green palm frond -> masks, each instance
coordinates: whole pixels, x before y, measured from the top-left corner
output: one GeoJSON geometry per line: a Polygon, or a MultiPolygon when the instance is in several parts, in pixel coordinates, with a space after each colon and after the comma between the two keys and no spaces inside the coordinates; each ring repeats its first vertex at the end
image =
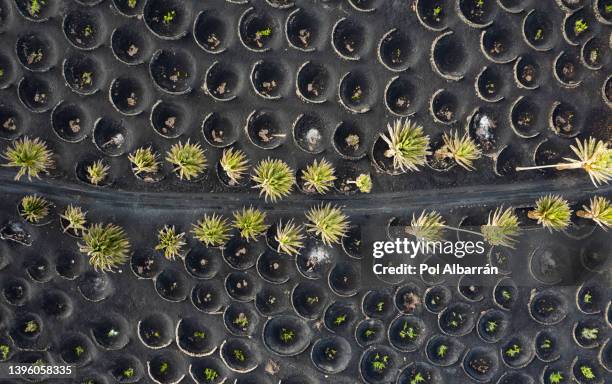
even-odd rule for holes
{"type": "Polygon", "coordinates": [[[184,239],[185,234],[184,232],[180,233],[176,232],[175,226],[170,226],[166,225],[158,231],[158,243],[155,248],[155,250],[162,250],[164,253],[164,257],[169,260],[174,260],[177,256],[180,257],[183,251],[183,247],[187,244],[184,239]]]}
{"type": "Polygon", "coordinates": [[[173,145],[167,153],[166,160],[174,166],[174,171],[178,173],[179,179],[191,180],[200,176],[206,167],[207,161],[204,151],[199,143],[190,143],[189,138],[185,144],[180,142],[173,145]]]}
{"type": "Polygon", "coordinates": [[[577,213],[577,216],[588,219],[592,220],[598,225],[605,230],[612,226],[612,206],[611,202],[607,198],[599,196],[595,196],[590,201],[590,206],[583,206],[583,210],[579,210],[577,213]]]}
{"type": "Polygon", "coordinates": [[[212,215],[204,215],[203,219],[199,220],[196,224],[192,224],[192,235],[206,246],[222,246],[229,240],[231,228],[227,219],[213,213],[212,215]]]}
{"type": "Polygon", "coordinates": [[[429,211],[423,210],[418,218],[413,213],[413,216],[410,225],[406,227],[405,231],[420,240],[427,241],[439,241],[443,239],[443,234],[445,226],[445,222],[442,216],[436,211],[429,211]]]}
{"type": "Polygon", "coordinates": [[[514,212],[512,207],[509,207],[504,210],[502,206],[495,209],[495,211],[489,213],[488,221],[486,225],[481,226],[481,231],[485,241],[494,246],[503,246],[513,248],[516,241],[514,238],[518,235],[519,231],[518,222],[518,218],[514,212]]]}
{"type": "Polygon", "coordinates": [[[15,140],[11,147],[7,148],[2,156],[8,163],[1,165],[7,167],[14,167],[19,168],[14,180],[19,180],[22,176],[27,174],[29,181],[32,177],[39,178],[41,174],[46,173],[54,167],[53,152],[49,150],[45,142],[38,138],[31,139],[27,137],[15,140]]]}
{"type": "Polygon", "coordinates": [[[444,145],[438,152],[443,156],[451,158],[459,165],[469,171],[474,170],[473,162],[481,157],[482,153],[477,143],[469,136],[468,132],[465,132],[461,137],[457,131],[454,131],[450,135],[444,132],[443,139],[444,145]]]}
{"type": "Polygon", "coordinates": [[[220,164],[222,168],[232,183],[238,184],[244,175],[247,171],[249,167],[249,162],[245,153],[242,150],[230,148],[224,150],[222,156],[220,160],[220,164]]]}
{"type": "Polygon", "coordinates": [[[548,195],[537,200],[535,209],[528,212],[528,217],[535,220],[545,228],[549,229],[550,231],[557,230],[562,230],[568,227],[571,221],[572,210],[571,210],[568,202],[560,196],[548,195]]]}
{"type": "Polygon", "coordinates": [[[96,271],[100,270],[101,272],[111,271],[123,264],[128,260],[128,255],[130,248],[129,240],[122,228],[114,224],[110,223],[105,226],[100,223],[89,225],[82,238],[83,243],[79,243],[79,252],[86,254],[90,257],[89,261],[96,271]]]}
{"type": "Polygon", "coordinates": [[[68,205],[65,210],[63,214],[59,216],[64,219],[67,224],[64,225],[63,231],[66,232],[72,230],[76,234],[82,233],[85,231],[86,217],[86,213],[79,206],[68,205]]]}
{"type": "Polygon", "coordinates": [[[128,160],[132,163],[132,167],[134,171],[134,173],[138,175],[144,173],[153,174],[159,172],[159,154],[155,153],[151,147],[142,147],[137,149],[134,153],[130,153],[128,156],[128,160]]]}
{"type": "Polygon", "coordinates": [[[22,198],[20,203],[21,207],[21,214],[28,222],[35,223],[39,223],[49,215],[52,204],[44,198],[37,195],[27,195],[22,198]]]}
{"type": "Polygon", "coordinates": [[[349,228],[349,223],[348,218],[339,207],[333,206],[329,203],[311,208],[306,214],[306,218],[310,221],[306,225],[308,232],[311,232],[320,237],[324,244],[329,245],[340,242],[341,238],[345,236],[349,228]]]}
{"type": "Polygon", "coordinates": [[[280,253],[284,253],[292,256],[298,254],[300,249],[303,245],[303,241],[304,237],[303,233],[303,227],[295,224],[292,219],[284,224],[280,221],[277,227],[275,239],[278,244],[277,251],[280,253]]]}
{"type": "Polygon", "coordinates": [[[260,210],[250,207],[248,208],[243,208],[242,212],[234,212],[234,221],[233,226],[240,231],[241,236],[247,240],[254,240],[266,231],[268,227],[265,223],[266,213],[260,210]]]}
{"type": "Polygon", "coordinates": [[[256,184],[254,187],[260,189],[260,196],[264,194],[266,202],[269,198],[273,202],[282,197],[289,195],[295,182],[294,172],[287,163],[279,159],[272,159],[268,158],[259,162],[256,167],[253,174],[252,179],[256,184]]]}
{"type": "Polygon", "coordinates": [[[308,165],[305,170],[302,171],[302,178],[304,181],[304,187],[306,191],[322,194],[326,193],[333,185],[333,183],[336,179],[334,174],[335,170],[331,163],[324,159],[320,161],[314,160],[312,164],[308,165]]]}
{"type": "Polygon", "coordinates": [[[409,171],[419,171],[418,166],[423,166],[426,162],[426,156],[430,154],[429,147],[429,136],[423,134],[423,127],[413,123],[409,120],[398,119],[392,124],[387,125],[388,134],[381,134],[381,138],[387,143],[388,149],[384,152],[385,157],[392,158],[394,169],[404,172],[409,171]]]}

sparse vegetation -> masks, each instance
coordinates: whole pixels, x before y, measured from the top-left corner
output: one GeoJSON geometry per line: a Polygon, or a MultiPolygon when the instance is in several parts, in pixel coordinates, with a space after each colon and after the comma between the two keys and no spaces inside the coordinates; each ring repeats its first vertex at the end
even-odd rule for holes
{"type": "Polygon", "coordinates": [[[174,10],[168,10],[163,16],[163,23],[167,25],[171,23],[172,23],[176,16],[176,11],[174,10]]]}
{"type": "Polygon", "coordinates": [[[294,331],[289,329],[283,328],[281,331],[280,339],[285,343],[289,343],[290,342],[294,339],[295,335],[295,333],[294,331]]]}
{"type": "Polygon", "coordinates": [[[32,177],[39,178],[41,174],[46,173],[55,166],[52,158],[53,152],[47,148],[47,144],[38,138],[31,139],[26,136],[13,142],[12,147],[7,148],[2,157],[9,162],[1,165],[5,167],[14,167],[19,168],[14,180],[20,180],[21,177],[27,174],[29,181],[32,177]]]}

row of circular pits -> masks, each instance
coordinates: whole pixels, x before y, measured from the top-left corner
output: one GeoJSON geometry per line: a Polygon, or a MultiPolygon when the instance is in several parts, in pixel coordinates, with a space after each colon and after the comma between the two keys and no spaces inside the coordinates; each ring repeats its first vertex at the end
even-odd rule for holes
{"type": "MultiPolygon", "coordinates": [[[[432,365],[442,367],[454,365],[464,353],[465,347],[455,336],[466,334],[476,327],[479,337],[487,343],[495,343],[507,336],[509,319],[507,314],[497,309],[491,309],[482,312],[477,321],[468,304],[456,303],[439,312],[439,324],[456,324],[451,332],[445,332],[427,337],[427,327],[417,315],[401,315],[392,319],[386,335],[393,347],[401,352],[411,351],[426,344],[426,356],[432,365]],[[447,353],[440,357],[438,352],[443,345],[447,353]],[[492,321],[497,326],[491,327],[492,321]]],[[[143,344],[152,349],[164,348],[175,340],[179,350],[190,356],[209,356],[216,352],[220,342],[220,356],[224,363],[231,371],[245,373],[255,369],[259,363],[260,356],[251,343],[243,339],[227,339],[221,342],[223,335],[212,334],[204,322],[195,318],[181,319],[174,328],[171,320],[165,314],[152,314],[138,321],[138,336],[143,344]],[[236,349],[242,351],[242,358],[237,358],[236,349]]],[[[545,362],[552,362],[558,359],[564,343],[552,329],[543,329],[531,341],[524,336],[509,337],[501,345],[499,351],[505,365],[514,368],[526,367],[535,357],[545,362]],[[516,350],[520,351],[509,357],[508,350],[516,350]]],[[[263,328],[262,337],[266,348],[278,356],[293,356],[304,352],[311,344],[312,332],[303,319],[290,315],[281,315],[268,320],[263,328]]],[[[335,335],[317,340],[312,346],[311,359],[316,368],[327,374],[339,373],[346,369],[352,352],[350,344],[343,336],[335,335]],[[330,347],[337,351],[329,355],[330,347]]],[[[91,334],[97,345],[108,350],[122,349],[127,343],[128,322],[119,315],[109,314],[91,324],[91,334]]],[[[354,335],[360,347],[370,349],[379,347],[385,336],[385,326],[380,317],[389,317],[389,311],[380,311],[380,303],[386,303],[379,294],[375,299],[376,304],[364,315],[372,317],[359,321],[354,335]]],[[[89,339],[79,334],[75,334],[63,341],[61,348],[61,358],[66,362],[79,366],[87,364],[91,359],[89,348],[93,347],[89,339]],[[81,352],[75,356],[74,349],[81,346],[81,352]]],[[[337,319],[341,319],[347,330],[355,321],[355,309],[341,303],[331,304],[326,311],[325,324],[331,332],[340,334],[337,319]]],[[[552,291],[543,291],[533,297],[530,306],[530,314],[540,309],[540,313],[546,313],[547,325],[556,324],[560,319],[550,320],[550,306],[564,306],[563,297],[552,291]]],[[[495,375],[498,361],[495,350],[487,347],[477,347],[465,353],[463,363],[475,354],[489,362],[489,369],[472,372],[468,369],[467,374],[476,379],[482,381],[495,375]],[[484,348],[489,352],[483,355],[477,352],[484,348]]],[[[224,310],[223,318],[244,319],[253,314],[248,307],[232,304],[224,310]]],[[[599,356],[600,363],[606,370],[610,365],[610,346],[607,342],[588,345],[578,344],[584,348],[602,347],[599,356]]],[[[573,334],[577,344],[584,328],[601,328],[605,326],[594,319],[574,323],[573,334]]],[[[149,361],[153,367],[162,360],[171,365],[171,373],[182,364],[160,352],[162,358],[149,361]]],[[[446,287],[438,286],[429,288],[430,292],[436,291],[430,298],[440,298],[446,287]]],[[[229,326],[225,320],[229,332],[238,336],[246,335],[235,331],[235,321],[229,326]]],[[[38,319],[34,316],[25,316],[23,326],[38,319]]],[[[148,371],[151,376],[168,383],[169,378],[157,377],[155,371],[148,371]]],[[[364,298],[364,306],[370,297],[378,293],[372,290],[364,298]]],[[[387,347],[381,347],[387,352],[397,353],[387,347]]],[[[601,368],[595,365],[594,372],[601,373],[601,368]]],[[[540,323],[542,318],[534,317],[540,323]]],[[[223,367],[213,365],[217,370],[223,367]]],[[[387,301],[389,296],[382,294],[387,301]]]]}

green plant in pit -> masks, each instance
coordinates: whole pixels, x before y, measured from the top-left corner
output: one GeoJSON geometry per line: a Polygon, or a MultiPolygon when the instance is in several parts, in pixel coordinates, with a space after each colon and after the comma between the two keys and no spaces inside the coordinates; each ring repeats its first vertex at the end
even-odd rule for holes
{"type": "Polygon", "coordinates": [[[333,185],[333,183],[336,179],[334,174],[335,170],[331,163],[325,159],[319,161],[315,159],[312,164],[308,165],[305,170],[302,170],[302,178],[304,181],[304,190],[311,192],[316,192],[320,194],[326,193],[333,185]]]}
{"type": "Polygon", "coordinates": [[[521,349],[519,345],[515,344],[513,344],[510,348],[506,349],[505,354],[510,357],[513,358],[519,355],[521,351],[521,349]]]}
{"type": "Polygon", "coordinates": [[[606,4],[605,7],[605,13],[612,13],[612,4],[606,4]]]}
{"type": "Polygon", "coordinates": [[[481,8],[484,6],[485,1],[483,0],[477,0],[476,3],[476,7],[481,8]]]}
{"type": "Polygon", "coordinates": [[[266,213],[260,210],[250,207],[248,208],[243,208],[242,212],[234,211],[234,219],[233,226],[239,230],[241,236],[247,240],[254,240],[266,231],[268,227],[265,223],[266,213]]]}
{"type": "Polygon", "coordinates": [[[174,171],[178,173],[179,179],[184,180],[182,179],[190,180],[199,176],[205,169],[207,161],[204,151],[199,143],[191,144],[189,138],[186,143],[178,143],[173,145],[167,153],[166,160],[174,166],[174,171]]]}
{"type": "Polygon", "coordinates": [[[378,353],[376,353],[371,363],[372,367],[375,371],[381,372],[385,370],[390,359],[388,355],[384,355],[382,356],[378,353]]]}
{"type": "Polygon", "coordinates": [[[599,329],[595,328],[590,328],[586,327],[581,330],[581,335],[584,339],[591,340],[597,340],[599,332],[599,329]]]}
{"type": "Polygon", "coordinates": [[[327,347],[324,352],[324,354],[327,358],[329,360],[334,360],[337,354],[337,350],[333,348],[329,347],[327,347]]]}
{"type": "Polygon", "coordinates": [[[110,338],[113,338],[119,335],[119,332],[116,330],[112,328],[107,332],[107,336],[110,338]]]}
{"type": "Polygon", "coordinates": [[[576,212],[576,216],[583,218],[592,220],[598,225],[605,230],[612,226],[612,205],[608,199],[600,196],[596,196],[591,199],[589,207],[583,205],[583,209],[576,212]]]}
{"type": "Polygon", "coordinates": [[[25,323],[24,332],[27,333],[34,333],[38,331],[39,330],[39,326],[37,322],[33,320],[31,320],[25,323]]]}
{"type": "Polygon", "coordinates": [[[246,314],[241,312],[233,321],[233,323],[241,328],[245,329],[247,328],[249,324],[249,320],[246,314]]]}
{"type": "Polygon", "coordinates": [[[194,331],[193,333],[193,337],[195,337],[197,339],[205,339],[206,337],[206,335],[204,331],[194,331]]]}
{"type": "Polygon", "coordinates": [[[212,246],[216,247],[224,245],[230,238],[231,227],[227,219],[213,213],[211,216],[205,214],[201,220],[198,220],[196,224],[192,224],[192,228],[191,232],[195,238],[206,246],[212,246]]]}
{"type": "Polygon", "coordinates": [[[419,372],[418,371],[410,381],[410,384],[417,384],[423,382],[425,382],[425,379],[423,375],[419,372]]]}
{"type": "Polygon", "coordinates": [[[4,75],[4,69],[2,68],[0,68],[0,77],[3,77],[4,75]]]}
{"type": "Polygon", "coordinates": [[[470,136],[467,131],[461,137],[457,131],[452,131],[450,134],[444,133],[443,138],[443,145],[435,154],[435,156],[452,159],[459,165],[469,171],[474,170],[473,162],[481,157],[482,153],[478,145],[470,136]]]}
{"type": "Polygon", "coordinates": [[[264,195],[266,201],[270,200],[274,202],[278,199],[289,195],[295,182],[294,172],[287,163],[279,159],[272,159],[268,158],[259,162],[255,168],[251,179],[255,182],[254,188],[260,189],[260,196],[264,195]]]}
{"type": "Polygon", "coordinates": [[[71,230],[76,234],[82,233],[85,231],[86,217],[86,212],[83,211],[81,207],[70,205],[68,205],[65,210],[60,216],[65,222],[63,229],[63,233],[71,230]]]}
{"type": "Polygon", "coordinates": [[[142,147],[137,149],[134,153],[130,153],[128,156],[128,160],[131,162],[133,171],[137,175],[144,173],[154,174],[159,171],[159,154],[155,153],[151,147],[142,147]]]}
{"type": "Polygon", "coordinates": [[[398,119],[392,124],[387,125],[388,133],[380,136],[388,146],[388,149],[384,152],[384,156],[393,159],[393,168],[401,172],[412,171],[419,171],[418,167],[426,164],[426,156],[432,154],[429,150],[429,136],[423,134],[423,127],[413,123],[409,120],[398,119]]]}
{"type": "Polygon", "coordinates": [[[135,8],[137,4],[137,0],[128,0],[127,3],[128,7],[133,9],[134,8],[135,8]]]}
{"type": "Polygon", "coordinates": [[[30,0],[27,9],[30,16],[35,17],[41,13],[42,7],[46,4],[46,0],[30,0]]]}
{"type": "Polygon", "coordinates": [[[543,30],[542,28],[538,28],[535,33],[534,38],[536,41],[541,40],[543,37],[543,30]]]}
{"type": "Polygon", "coordinates": [[[495,332],[498,326],[498,325],[497,321],[493,320],[489,320],[491,321],[487,321],[486,327],[486,331],[489,333],[491,333],[495,332]]]}
{"type": "Polygon", "coordinates": [[[347,216],[343,213],[341,209],[329,203],[325,205],[322,204],[312,208],[306,213],[306,218],[310,221],[306,224],[307,228],[307,231],[319,236],[323,243],[328,246],[339,242],[346,234],[349,228],[349,224],[347,216]]]}
{"type": "Polygon", "coordinates": [[[512,297],[511,293],[507,290],[502,290],[501,294],[503,299],[506,300],[510,300],[512,297]]]}
{"type": "Polygon", "coordinates": [[[94,31],[93,27],[90,25],[86,25],[84,29],[83,28],[83,33],[85,37],[88,37],[93,35],[94,31]]]}
{"type": "Polygon", "coordinates": [[[433,8],[433,16],[436,17],[440,16],[442,12],[442,8],[441,6],[437,6],[433,8]]]}
{"type": "Polygon", "coordinates": [[[99,270],[103,272],[111,271],[127,261],[130,245],[129,241],[123,229],[115,224],[110,223],[105,225],[98,223],[89,226],[84,233],[82,240],[83,242],[78,244],[80,252],[90,256],[89,262],[97,272],[99,270]]]}
{"type": "Polygon", "coordinates": [[[260,30],[259,29],[256,33],[257,38],[265,37],[269,37],[271,36],[273,31],[272,28],[268,27],[265,28],[260,30]]]}
{"type": "Polygon", "coordinates": [[[163,23],[167,25],[171,23],[174,19],[176,16],[176,11],[174,10],[168,10],[163,16],[163,23]]]}
{"type": "Polygon", "coordinates": [[[363,334],[363,335],[365,338],[369,338],[375,335],[376,333],[376,331],[371,329],[366,329],[363,334]]]}
{"type": "Polygon", "coordinates": [[[562,381],[563,383],[564,378],[563,374],[559,371],[554,371],[556,372],[552,372],[549,376],[549,382],[552,384],[560,384],[562,381]]]}
{"type": "Polygon", "coordinates": [[[168,362],[162,362],[161,366],[160,364],[159,372],[162,374],[166,373],[168,371],[169,367],[169,366],[168,362]]]}
{"type": "Polygon", "coordinates": [[[238,149],[230,148],[224,150],[221,158],[220,163],[221,167],[228,177],[233,184],[238,184],[244,175],[247,171],[249,167],[249,162],[245,153],[238,149]]]}
{"type": "Polygon", "coordinates": [[[19,180],[23,175],[27,174],[29,181],[32,177],[39,178],[42,173],[48,173],[48,170],[54,167],[54,163],[52,158],[53,154],[47,147],[46,143],[38,138],[30,139],[28,136],[15,140],[11,147],[7,148],[2,156],[8,163],[1,165],[5,167],[15,167],[19,168],[14,180],[19,180]]]}
{"type": "Polygon", "coordinates": [[[135,376],[135,372],[134,368],[130,367],[130,368],[125,369],[122,373],[125,378],[131,378],[135,376]]]}
{"type": "Polygon", "coordinates": [[[378,312],[382,312],[384,308],[384,304],[386,304],[382,301],[381,301],[376,304],[376,311],[378,312]]]}
{"type": "Polygon", "coordinates": [[[587,379],[590,380],[595,379],[596,377],[591,367],[587,366],[581,366],[580,369],[581,374],[587,379]]]}
{"type": "Polygon", "coordinates": [[[445,222],[441,215],[436,211],[432,211],[428,212],[423,210],[418,218],[413,213],[413,216],[410,225],[405,228],[405,232],[415,237],[419,240],[426,241],[439,241],[443,239],[443,231],[445,227],[445,222]]]}
{"type": "Polygon", "coordinates": [[[109,173],[110,166],[106,165],[102,160],[98,160],[93,163],[87,166],[86,171],[86,176],[88,181],[93,185],[98,185],[106,179],[109,173]]]}
{"type": "Polygon", "coordinates": [[[284,328],[282,328],[280,338],[284,343],[288,343],[292,341],[293,340],[295,336],[295,332],[292,330],[284,328]]]}
{"type": "Polygon", "coordinates": [[[541,349],[546,350],[552,348],[552,341],[549,339],[545,339],[540,346],[541,349]]]}
{"type": "Polygon", "coordinates": [[[170,226],[166,225],[158,231],[158,243],[155,248],[155,250],[162,250],[164,253],[164,257],[169,260],[174,260],[178,256],[180,257],[182,254],[183,248],[186,244],[184,239],[185,233],[177,233],[175,226],[170,226]]]}
{"type": "Polygon", "coordinates": [[[437,356],[441,358],[443,358],[446,354],[448,350],[448,346],[442,344],[440,345],[439,345],[436,351],[437,356]]]}
{"type": "Polygon", "coordinates": [[[529,218],[535,220],[545,228],[552,232],[554,230],[562,230],[568,227],[570,223],[572,211],[569,206],[569,204],[566,200],[559,196],[551,195],[542,197],[536,201],[536,207],[527,213],[529,218]]]}
{"type": "Polygon", "coordinates": [[[218,378],[219,376],[219,375],[216,370],[215,370],[211,368],[205,368],[204,370],[204,374],[206,381],[211,382],[212,382],[218,378]]]}
{"type": "Polygon", "coordinates": [[[590,292],[586,292],[583,297],[583,300],[585,304],[590,304],[592,301],[593,296],[592,295],[590,292]]]}
{"type": "Polygon", "coordinates": [[[370,193],[372,189],[373,185],[371,175],[368,173],[363,173],[358,176],[354,182],[350,181],[349,183],[354,183],[360,192],[365,193],[370,193]]]}
{"type": "Polygon", "coordinates": [[[20,204],[20,213],[24,219],[31,223],[39,223],[49,215],[52,204],[44,198],[37,195],[27,195],[22,198],[20,204]]]}
{"type": "Polygon", "coordinates": [[[4,344],[0,344],[0,361],[6,361],[8,358],[10,352],[10,348],[9,346],[4,344]]]}
{"type": "Polygon", "coordinates": [[[303,233],[303,227],[295,224],[292,219],[284,224],[279,221],[274,239],[278,243],[277,252],[286,254],[292,256],[298,254],[300,249],[303,245],[303,241],[304,237],[303,233]]]}
{"type": "Polygon", "coordinates": [[[563,158],[567,162],[557,164],[527,167],[516,167],[517,171],[531,170],[536,169],[553,168],[560,170],[582,169],[587,172],[593,184],[597,187],[601,184],[607,184],[612,178],[612,149],[609,148],[609,143],[590,137],[582,142],[576,138],[576,145],[569,146],[576,156],[576,158],[563,158]]]}
{"type": "Polygon", "coordinates": [[[312,305],[319,302],[319,297],[315,296],[311,296],[313,297],[307,297],[307,299],[306,300],[309,305],[312,305]]]}
{"type": "Polygon", "coordinates": [[[236,349],[232,351],[233,355],[238,361],[243,362],[246,360],[246,356],[243,351],[239,349],[236,349]]]}
{"type": "Polygon", "coordinates": [[[419,334],[417,330],[413,327],[408,325],[409,324],[405,321],[404,320],[402,328],[399,333],[400,338],[404,339],[407,338],[413,340],[418,337],[419,334]]]}
{"type": "Polygon", "coordinates": [[[85,351],[85,349],[81,346],[79,345],[74,348],[74,352],[77,357],[80,357],[85,351]]]}
{"type": "Polygon", "coordinates": [[[587,22],[582,19],[579,19],[575,21],[574,26],[574,31],[576,35],[577,36],[588,30],[588,26],[587,22]]]}
{"type": "Polygon", "coordinates": [[[513,248],[516,241],[514,238],[519,232],[518,222],[518,218],[511,207],[504,210],[502,206],[495,209],[495,211],[489,213],[487,225],[481,226],[481,232],[485,240],[490,244],[494,246],[503,246],[513,248]]]}
{"type": "Polygon", "coordinates": [[[338,326],[346,322],[347,316],[346,314],[342,314],[342,315],[337,316],[334,321],[334,325],[338,326]]]}

